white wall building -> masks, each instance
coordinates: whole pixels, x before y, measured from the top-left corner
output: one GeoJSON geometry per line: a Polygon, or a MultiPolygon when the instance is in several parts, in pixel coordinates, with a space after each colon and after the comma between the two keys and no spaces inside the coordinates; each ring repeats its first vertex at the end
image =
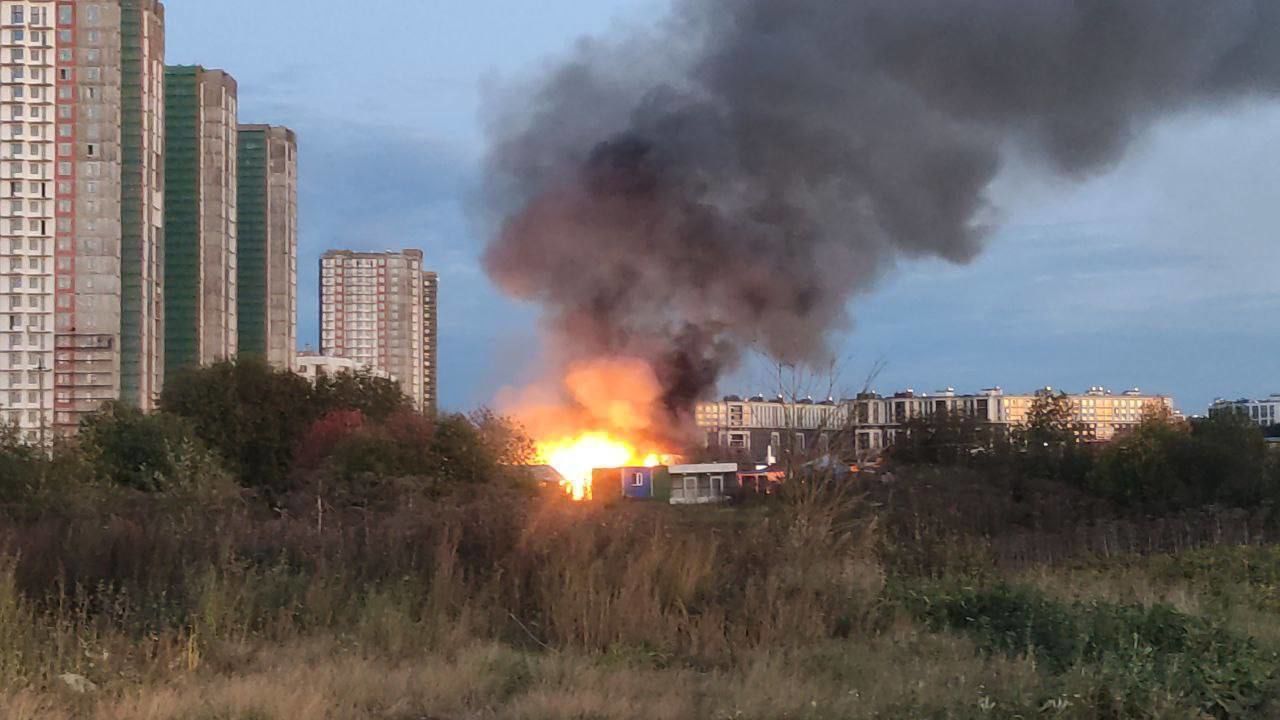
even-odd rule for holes
{"type": "Polygon", "coordinates": [[[296,359],[296,372],[313,383],[320,377],[337,375],[346,372],[354,373],[367,371],[375,377],[390,379],[389,375],[385,372],[373,367],[361,366],[355,361],[349,358],[328,356],[305,352],[299,354],[296,359]]]}
{"type": "Polygon", "coordinates": [[[96,411],[104,401],[120,399],[149,410],[162,386],[163,305],[161,276],[163,225],[163,115],[164,7],[158,0],[102,0],[92,3],[63,0],[0,0],[0,421],[17,426],[27,441],[43,442],[54,433],[73,433],[83,415],[96,411]]]}
{"type": "Polygon", "coordinates": [[[1257,400],[1244,399],[1229,401],[1220,399],[1214,402],[1209,411],[1211,415],[1227,412],[1235,412],[1241,414],[1260,426],[1265,427],[1280,425],[1280,393],[1270,395],[1267,399],[1257,400]]]}

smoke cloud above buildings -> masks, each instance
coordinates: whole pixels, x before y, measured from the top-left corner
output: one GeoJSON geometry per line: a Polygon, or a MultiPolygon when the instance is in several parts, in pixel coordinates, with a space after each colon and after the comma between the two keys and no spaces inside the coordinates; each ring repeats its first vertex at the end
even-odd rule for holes
{"type": "Polygon", "coordinates": [[[650,364],[666,410],[679,416],[749,349],[799,364],[826,358],[831,334],[851,326],[850,301],[901,260],[931,256],[964,263],[979,253],[998,216],[987,193],[1009,151],[1024,154],[1042,173],[1078,180],[1105,170],[1153,123],[1173,113],[1273,95],[1280,89],[1280,3],[1266,0],[679,0],[655,28],[605,40],[588,40],[537,84],[504,98],[492,119],[486,198],[502,220],[485,253],[486,269],[505,292],[540,304],[561,361],[628,356],[650,364]]]}

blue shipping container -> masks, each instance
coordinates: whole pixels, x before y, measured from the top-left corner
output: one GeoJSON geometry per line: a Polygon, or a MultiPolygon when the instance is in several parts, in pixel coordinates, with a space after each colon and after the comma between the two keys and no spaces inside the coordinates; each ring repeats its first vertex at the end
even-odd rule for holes
{"type": "Polygon", "coordinates": [[[652,499],[654,494],[653,469],[646,467],[625,467],[620,469],[620,476],[623,497],[631,499],[652,499]]]}

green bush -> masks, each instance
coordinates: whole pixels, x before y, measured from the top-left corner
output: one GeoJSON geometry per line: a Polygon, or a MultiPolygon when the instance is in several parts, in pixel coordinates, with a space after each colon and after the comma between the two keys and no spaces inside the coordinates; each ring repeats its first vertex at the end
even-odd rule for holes
{"type": "Polygon", "coordinates": [[[377,421],[385,420],[396,414],[412,410],[409,400],[404,394],[399,384],[394,381],[376,376],[366,369],[349,371],[323,375],[317,378],[311,397],[312,411],[317,418],[334,411],[349,410],[358,411],[364,416],[377,421]]]}
{"type": "Polygon", "coordinates": [[[0,502],[12,512],[39,513],[49,511],[68,510],[94,502],[91,493],[86,491],[85,484],[93,475],[93,470],[86,462],[77,445],[62,441],[57,442],[48,450],[26,444],[15,427],[0,424],[0,502]]]}
{"type": "Polygon", "coordinates": [[[1142,711],[1158,697],[1174,697],[1213,717],[1266,717],[1278,687],[1276,680],[1277,657],[1260,651],[1252,640],[1234,634],[1213,623],[1158,604],[1151,607],[1096,602],[1066,603],[1051,600],[1032,589],[1001,584],[986,589],[932,587],[907,593],[905,603],[917,617],[936,630],[956,630],[971,636],[987,652],[1032,656],[1046,673],[1096,676],[1095,688],[1103,690],[1094,703],[1124,701],[1123,717],[1145,717],[1142,711]]]}
{"type": "Polygon", "coordinates": [[[1246,419],[1233,414],[1225,414],[1184,424],[1161,418],[1150,418],[1130,433],[1117,439],[1102,451],[1085,484],[1091,492],[1126,506],[1149,512],[1165,512],[1216,504],[1238,507],[1249,507],[1280,498],[1280,479],[1273,469],[1261,431],[1246,419]]]}
{"type": "Polygon", "coordinates": [[[92,467],[96,479],[118,486],[145,492],[165,491],[220,476],[223,472],[218,461],[196,436],[191,424],[183,418],[164,413],[146,414],[132,407],[119,403],[109,403],[101,410],[83,420],[78,438],[85,458],[92,467]]]}

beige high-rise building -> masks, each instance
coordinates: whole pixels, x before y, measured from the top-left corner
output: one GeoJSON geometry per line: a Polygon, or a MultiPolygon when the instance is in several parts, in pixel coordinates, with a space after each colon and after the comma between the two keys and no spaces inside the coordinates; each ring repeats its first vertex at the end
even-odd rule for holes
{"type": "Polygon", "coordinates": [[[166,122],[165,291],[165,368],[169,378],[184,368],[206,365],[235,357],[238,349],[237,292],[237,182],[238,154],[237,83],[227,72],[195,66],[171,66],[166,69],[166,122]]]}
{"type": "Polygon", "coordinates": [[[289,128],[265,125],[241,125],[239,131],[239,340],[241,353],[265,358],[271,365],[281,369],[295,369],[297,364],[297,270],[298,224],[297,181],[298,154],[296,135],[289,128]]]}
{"type": "Polygon", "coordinates": [[[61,0],[0,0],[0,287],[0,420],[17,425],[28,441],[44,441],[55,432],[73,432],[82,416],[119,397],[149,410],[161,386],[162,358],[158,344],[163,331],[161,257],[163,202],[163,5],[155,0],[103,0],[89,4],[61,0]]]}
{"type": "Polygon", "coordinates": [[[435,404],[435,357],[436,351],[435,274],[423,271],[423,253],[418,250],[405,250],[400,252],[372,253],[345,251],[328,251],[321,260],[321,355],[352,359],[359,366],[384,371],[401,384],[403,390],[421,411],[433,411],[435,404]]]}

